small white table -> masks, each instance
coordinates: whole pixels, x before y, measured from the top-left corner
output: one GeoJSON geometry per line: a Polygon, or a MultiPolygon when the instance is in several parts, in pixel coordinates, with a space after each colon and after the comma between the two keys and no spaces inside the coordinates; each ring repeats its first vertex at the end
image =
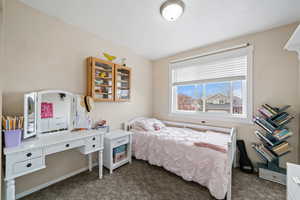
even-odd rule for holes
{"type": "Polygon", "coordinates": [[[104,138],[104,146],[103,165],[110,170],[110,173],[112,173],[114,169],[115,169],[127,163],[131,163],[132,151],[132,132],[121,130],[113,130],[106,134],[104,138]],[[113,152],[116,147],[119,147],[123,145],[126,145],[127,155],[125,158],[117,162],[114,162],[114,157],[113,159],[114,154],[113,152]]]}

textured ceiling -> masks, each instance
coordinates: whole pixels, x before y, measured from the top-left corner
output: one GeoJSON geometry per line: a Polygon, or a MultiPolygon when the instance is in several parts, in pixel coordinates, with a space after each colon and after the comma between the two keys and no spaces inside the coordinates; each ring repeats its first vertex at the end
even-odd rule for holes
{"type": "Polygon", "coordinates": [[[87,31],[97,34],[102,38],[113,42],[119,45],[126,46],[138,54],[152,60],[171,55],[182,51],[250,33],[264,30],[298,21],[300,20],[300,0],[183,0],[187,6],[184,14],[177,22],[167,22],[160,16],[159,9],[164,0],[20,0],[24,3],[49,15],[57,17],[67,23],[78,26],[87,31]]]}

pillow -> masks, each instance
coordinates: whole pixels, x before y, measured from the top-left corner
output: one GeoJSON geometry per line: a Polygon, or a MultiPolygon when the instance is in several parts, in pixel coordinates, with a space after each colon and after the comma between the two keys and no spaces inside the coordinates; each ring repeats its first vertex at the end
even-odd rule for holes
{"type": "Polygon", "coordinates": [[[134,129],[139,130],[148,131],[152,131],[159,130],[165,127],[165,125],[160,121],[154,118],[137,118],[132,122],[133,126],[134,129]]]}
{"type": "Polygon", "coordinates": [[[147,119],[142,119],[135,121],[133,125],[133,128],[137,130],[152,131],[154,131],[153,123],[152,123],[147,119]]]}
{"type": "Polygon", "coordinates": [[[141,128],[138,122],[147,118],[143,117],[136,117],[132,119],[127,122],[128,125],[130,125],[130,128],[135,129],[141,131],[146,131],[142,128],[141,128]]]}
{"type": "Polygon", "coordinates": [[[148,119],[144,117],[136,117],[128,121],[128,124],[134,124],[134,122],[145,119],[148,119]]]}

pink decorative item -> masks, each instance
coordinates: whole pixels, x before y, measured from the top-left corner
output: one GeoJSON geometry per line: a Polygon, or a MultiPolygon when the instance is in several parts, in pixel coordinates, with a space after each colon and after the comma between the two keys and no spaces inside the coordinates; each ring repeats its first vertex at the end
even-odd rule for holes
{"type": "Polygon", "coordinates": [[[22,134],[22,130],[20,129],[16,129],[18,130],[10,130],[4,131],[5,142],[5,146],[6,148],[19,146],[21,143],[22,134]]]}
{"type": "Polygon", "coordinates": [[[53,118],[53,105],[52,103],[42,102],[41,105],[41,117],[42,119],[49,118],[53,118]]]}
{"type": "Polygon", "coordinates": [[[161,127],[158,123],[154,123],[153,126],[156,132],[157,131],[161,129],[161,127]]]}

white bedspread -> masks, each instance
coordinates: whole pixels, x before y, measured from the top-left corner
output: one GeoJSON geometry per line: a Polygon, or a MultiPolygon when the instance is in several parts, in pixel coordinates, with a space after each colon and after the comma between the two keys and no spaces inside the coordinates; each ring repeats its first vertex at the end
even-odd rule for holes
{"type": "Polygon", "coordinates": [[[194,181],[208,188],[211,194],[218,199],[224,199],[227,191],[228,178],[227,167],[227,154],[212,149],[194,146],[194,142],[203,142],[222,146],[227,149],[227,143],[230,137],[229,135],[215,132],[201,132],[188,129],[167,127],[159,131],[152,131],[150,132],[133,130],[133,155],[138,159],[146,160],[151,164],[164,167],[164,168],[189,181],[194,181]]]}

